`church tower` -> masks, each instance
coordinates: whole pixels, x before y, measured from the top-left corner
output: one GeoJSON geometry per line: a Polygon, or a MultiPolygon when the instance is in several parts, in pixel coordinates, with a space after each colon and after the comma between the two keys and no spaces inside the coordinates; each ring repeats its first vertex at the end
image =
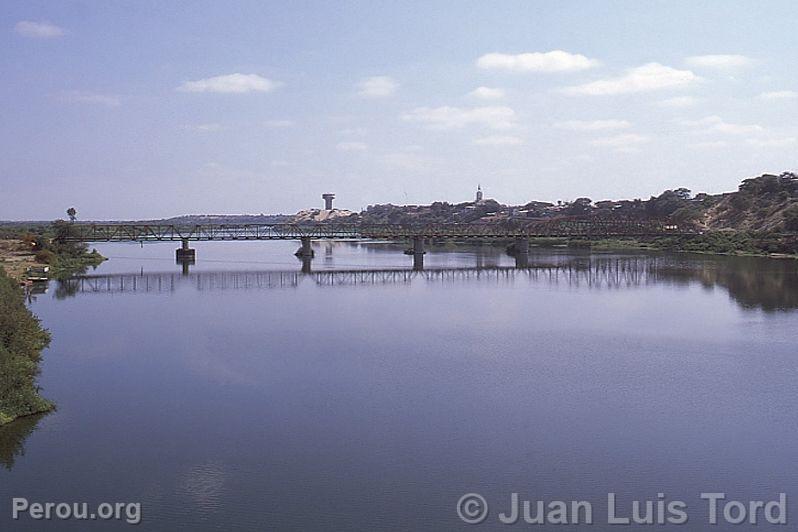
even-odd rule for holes
{"type": "Polygon", "coordinates": [[[483,193],[481,189],[481,185],[478,185],[478,187],[476,193],[476,202],[481,202],[483,199],[483,193]]]}

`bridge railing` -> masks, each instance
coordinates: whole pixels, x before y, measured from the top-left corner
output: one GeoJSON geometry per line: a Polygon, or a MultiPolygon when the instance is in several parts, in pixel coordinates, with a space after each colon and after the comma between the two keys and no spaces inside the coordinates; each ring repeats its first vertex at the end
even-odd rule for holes
{"type": "Polygon", "coordinates": [[[68,241],[93,242],[212,240],[294,240],[302,238],[325,239],[381,239],[392,240],[418,237],[427,238],[495,239],[533,237],[599,237],[692,234],[696,231],[662,221],[610,220],[579,220],[562,218],[506,223],[462,223],[418,224],[355,224],[333,223],[298,224],[197,224],[193,225],[159,224],[73,224],[63,240],[68,241]]]}

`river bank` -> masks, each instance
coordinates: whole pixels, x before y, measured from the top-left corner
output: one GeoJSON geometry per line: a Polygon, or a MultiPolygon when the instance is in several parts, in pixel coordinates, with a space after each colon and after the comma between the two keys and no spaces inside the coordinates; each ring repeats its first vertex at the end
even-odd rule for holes
{"type": "MultiPolygon", "coordinates": [[[[95,250],[89,251],[85,244],[71,243],[59,243],[52,233],[46,230],[35,233],[17,230],[17,234],[7,234],[0,238],[0,269],[4,269],[9,276],[19,282],[24,282],[28,268],[49,266],[51,278],[64,278],[84,271],[90,267],[96,267],[107,259],[95,250]]],[[[55,225],[56,233],[71,230],[68,225],[55,225]]]]}
{"type": "MultiPolygon", "coordinates": [[[[606,252],[619,251],[653,251],[726,256],[759,257],[787,259],[798,259],[798,237],[772,234],[753,234],[741,232],[713,232],[693,236],[683,237],[621,238],[593,239],[563,238],[530,238],[530,248],[573,248],[606,252]]],[[[510,254],[514,254],[514,242],[495,242],[497,246],[505,247],[510,254]]]]}
{"type": "Polygon", "coordinates": [[[50,334],[42,328],[39,321],[26,306],[23,293],[18,287],[18,283],[7,275],[4,270],[0,270],[0,427],[18,418],[50,411],[54,408],[53,404],[42,397],[37,382],[40,371],[41,353],[50,344],[50,334]]]}
{"type": "Polygon", "coordinates": [[[37,260],[32,246],[18,239],[0,239],[0,268],[4,270],[12,278],[18,280],[22,279],[27,269],[31,267],[45,266],[46,264],[37,260]]]}

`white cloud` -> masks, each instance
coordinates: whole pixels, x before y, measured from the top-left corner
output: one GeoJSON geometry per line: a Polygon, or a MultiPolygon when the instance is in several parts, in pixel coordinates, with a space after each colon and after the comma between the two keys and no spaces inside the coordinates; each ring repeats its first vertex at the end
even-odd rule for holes
{"type": "Polygon", "coordinates": [[[476,145],[491,146],[515,146],[524,144],[523,139],[513,136],[489,136],[476,139],[472,142],[476,145]]]}
{"type": "Polygon", "coordinates": [[[292,127],[296,124],[294,121],[286,119],[275,119],[271,120],[264,121],[264,126],[271,128],[287,128],[292,127]]]}
{"type": "Polygon", "coordinates": [[[754,62],[749,58],[742,55],[720,54],[714,55],[706,55],[692,56],[685,59],[685,62],[688,66],[700,68],[728,69],[732,69],[750,66],[754,62]]]}
{"type": "Polygon", "coordinates": [[[714,149],[725,148],[729,144],[725,141],[707,141],[705,142],[698,142],[691,145],[692,148],[699,149],[714,149]]]}
{"type": "Polygon", "coordinates": [[[681,108],[692,106],[698,103],[698,99],[694,97],[690,96],[681,96],[665,99],[660,101],[659,105],[664,107],[681,108]]]}
{"type": "Polygon", "coordinates": [[[352,127],[350,128],[345,128],[340,130],[339,133],[344,136],[363,136],[367,134],[368,130],[364,127],[352,127]]]}
{"type": "Polygon", "coordinates": [[[57,38],[63,36],[65,33],[64,29],[47,21],[21,21],[16,23],[14,28],[16,33],[25,37],[43,39],[48,39],[57,38]]]}
{"type": "Polygon", "coordinates": [[[585,121],[577,120],[566,121],[554,123],[554,127],[561,129],[576,131],[595,131],[619,129],[625,129],[631,127],[631,123],[625,120],[609,119],[604,120],[585,121]]]}
{"type": "Polygon", "coordinates": [[[785,138],[761,139],[747,139],[746,143],[758,148],[781,148],[794,146],[798,141],[798,139],[794,137],[789,137],[785,138]]]}
{"type": "Polygon", "coordinates": [[[793,99],[798,98],[798,92],[790,90],[784,90],[778,91],[765,92],[759,95],[759,98],[767,100],[793,99]]]}
{"type": "Polygon", "coordinates": [[[185,92],[239,93],[258,92],[270,92],[280,85],[279,83],[260,76],[256,74],[249,74],[233,73],[235,74],[223,75],[192,81],[187,81],[177,88],[178,91],[185,92]]]}
{"type": "Polygon", "coordinates": [[[577,86],[569,87],[564,90],[567,94],[580,95],[609,95],[624,94],[669,89],[683,88],[702,79],[689,70],[679,70],[656,63],[649,63],[644,65],[627,70],[626,74],[619,77],[600,80],[577,86]]]}
{"type": "Polygon", "coordinates": [[[704,132],[713,133],[720,133],[737,135],[757,133],[761,133],[766,130],[763,126],[755,124],[735,124],[725,122],[721,117],[713,115],[697,120],[686,120],[679,122],[684,126],[702,129],[704,132]]]}
{"type": "Polygon", "coordinates": [[[470,125],[477,125],[495,129],[505,129],[515,125],[516,115],[513,109],[505,106],[490,106],[470,108],[463,108],[445,106],[435,108],[421,107],[403,115],[402,118],[407,121],[422,123],[433,129],[449,129],[460,128],[470,125]]]}
{"type": "Polygon", "coordinates": [[[184,126],[188,129],[202,133],[213,132],[219,131],[223,129],[222,125],[218,123],[207,123],[203,124],[184,126]]]}
{"type": "Polygon", "coordinates": [[[336,145],[336,149],[341,151],[356,152],[360,152],[365,151],[369,148],[365,143],[361,142],[340,142],[336,145]]]}
{"type": "Polygon", "coordinates": [[[468,96],[469,96],[481,99],[490,100],[500,99],[505,97],[505,90],[498,88],[491,88],[483,86],[480,86],[469,93],[468,96]]]}
{"type": "Polygon", "coordinates": [[[479,68],[507,70],[519,72],[560,72],[584,70],[598,66],[600,62],[580,54],[574,54],[560,50],[545,52],[532,52],[516,54],[489,53],[479,57],[476,64],[479,68]]]}
{"type": "Polygon", "coordinates": [[[99,105],[110,107],[114,107],[119,106],[121,102],[119,97],[114,95],[105,94],[83,91],[67,91],[62,94],[62,100],[72,103],[99,105]]]}
{"type": "Polygon", "coordinates": [[[376,76],[365,79],[358,84],[358,95],[365,97],[374,98],[387,97],[393,95],[398,87],[397,82],[391,78],[386,76],[376,76]]]}
{"type": "Polygon", "coordinates": [[[646,143],[650,141],[648,137],[638,134],[630,133],[613,136],[600,138],[592,140],[590,144],[594,146],[605,147],[609,147],[619,149],[623,149],[633,147],[640,144],[646,143]]]}

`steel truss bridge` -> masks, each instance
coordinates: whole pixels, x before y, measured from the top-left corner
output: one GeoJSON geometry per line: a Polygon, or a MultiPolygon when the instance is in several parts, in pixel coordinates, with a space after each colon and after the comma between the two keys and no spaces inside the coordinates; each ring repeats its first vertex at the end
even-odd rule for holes
{"type": "Polygon", "coordinates": [[[302,283],[308,281],[322,287],[361,286],[409,284],[417,280],[432,283],[451,283],[478,281],[508,283],[524,279],[571,286],[584,286],[600,288],[618,288],[644,285],[663,278],[675,278],[685,274],[678,265],[655,258],[627,258],[579,260],[565,263],[537,264],[521,268],[505,266],[483,267],[439,268],[419,271],[404,269],[360,270],[335,270],[306,273],[294,270],[286,271],[240,271],[198,272],[183,274],[170,272],[158,273],[91,275],[75,277],[60,282],[65,293],[150,293],[155,294],[173,292],[181,287],[191,287],[200,291],[296,288],[302,283]]]}
{"type": "Polygon", "coordinates": [[[93,242],[205,241],[264,240],[368,239],[373,240],[439,239],[511,239],[545,237],[594,238],[691,235],[697,234],[695,230],[661,221],[605,220],[580,220],[565,218],[558,218],[507,224],[459,224],[455,223],[414,225],[400,224],[349,224],[327,223],[303,224],[208,224],[186,225],[136,223],[102,224],[77,223],[72,225],[69,234],[62,239],[66,241],[93,242]]]}

